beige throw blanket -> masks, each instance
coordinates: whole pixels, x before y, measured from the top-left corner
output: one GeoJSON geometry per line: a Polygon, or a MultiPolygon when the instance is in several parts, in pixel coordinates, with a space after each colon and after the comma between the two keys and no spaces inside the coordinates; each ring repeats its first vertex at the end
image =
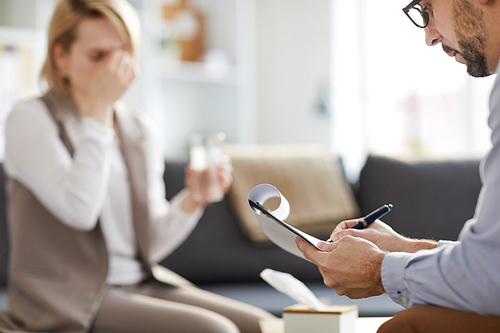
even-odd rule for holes
{"type": "MultiPolygon", "coordinates": [[[[229,195],[235,211],[245,231],[252,241],[259,243],[268,241],[252,211],[248,203],[248,195],[252,188],[258,184],[267,183],[275,186],[286,197],[292,209],[286,222],[305,232],[315,235],[328,235],[335,227],[337,223],[345,219],[355,218],[359,216],[359,211],[352,192],[343,175],[338,159],[327,149],[321,146],[309,145],[227,145],[225,151],[232,158],[233,172],[233,183],[229,195]]],[[[269,209],[274,210],[280,203],[269,200],[264,205],[269,209]]]]}

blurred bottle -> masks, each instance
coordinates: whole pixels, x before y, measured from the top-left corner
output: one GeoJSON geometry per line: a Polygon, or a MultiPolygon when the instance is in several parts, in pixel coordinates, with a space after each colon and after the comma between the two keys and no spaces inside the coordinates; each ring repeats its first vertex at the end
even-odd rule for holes
{"type": "MultiPolygon", "coordinates": [[[[204,20],[202,15],[199,10],[190,5],[188,0],[163,0],[162,5],[162,18],[165,24],[164,30],[166,35],[163,44],[164,49],[177,49],[180,60],[185,61],[202,61],[204,52],[204,20]]],[[[175,52],[170,52],[170,54],[175,54],[175,52]]]]}

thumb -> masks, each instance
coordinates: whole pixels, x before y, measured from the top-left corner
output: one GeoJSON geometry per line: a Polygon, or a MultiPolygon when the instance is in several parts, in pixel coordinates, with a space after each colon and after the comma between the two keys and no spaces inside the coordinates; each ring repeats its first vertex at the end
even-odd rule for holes
{"type": "Polygon", "coordinates": [[[323,251],[324,252],[329,252],[333,251],[336,246],[336,243],[332,242],[328,242],[320,241],[317,245],[319,249],[323,251]]]}
{"type": "Polygon", "coordinates": [[[323,252],[320,251],[300,238],[301,237],[296,237],[296,244],[299,249],[303,254],[304,258],[305,258],[315,263],[317,263],[319,260],[323,252]]]}

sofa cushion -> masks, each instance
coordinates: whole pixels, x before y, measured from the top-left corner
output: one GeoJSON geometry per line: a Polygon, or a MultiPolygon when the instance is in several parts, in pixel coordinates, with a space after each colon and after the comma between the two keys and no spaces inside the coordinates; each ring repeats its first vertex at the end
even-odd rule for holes
{"type": "Polygon", "coordinates": [[[428,161],[411,163],[379,156],[369,156],[359,178],[358,203],[363,215],[387,203],[393,203],[394,207],[390,214],[386,215],[382,220],[392,226],[395,231],[409,237],[418,238],[432,238],[436,240],[456,240],[464,223],[474,215],[475,208],[481,187],[481,183],[479,175],[479,160],[457,161],[428,161]]]}
{"type": "MultiPolygon", "coordinates": [[[[257,185],[265,183],[275,185],[291,205],[290,214],[286,219],[287,223],[307,233],[314,234],[321,234],[330,233],[339,222],[347,219],[351,219],[359,216],[359,210],[350,186],[346,180],[338,158],[326,147],[319,145],[226,145],[225,151],[231,158],[233,169],[233,183],[228,194],[242,228],[253,242],[269,242],[253,212],[249,207],[248,196],[251,190],[257,185]]],[[[271,209],[279,205],[279,199],[271,200],[262,204],[271,209]]]]}

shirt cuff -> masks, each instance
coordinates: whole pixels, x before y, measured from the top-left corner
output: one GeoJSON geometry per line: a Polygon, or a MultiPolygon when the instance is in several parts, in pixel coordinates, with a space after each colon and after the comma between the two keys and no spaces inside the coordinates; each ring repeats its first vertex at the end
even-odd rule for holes
{"type": "Polygon", "coordinates": [[[411,254],[398,252],[387,253],[382,262],[381,273],[382,282],[385,290],[394,302],[406,308],[410,307],[409,296],[404,284],[405,274],[405,269],[410,258],[411,254]]]}
{"type": "Polygon", "coordinates": [[[439,240],[437,246],[437,247],[453,245],[457,245],[458,241],[441,240],[439,240]]]}

